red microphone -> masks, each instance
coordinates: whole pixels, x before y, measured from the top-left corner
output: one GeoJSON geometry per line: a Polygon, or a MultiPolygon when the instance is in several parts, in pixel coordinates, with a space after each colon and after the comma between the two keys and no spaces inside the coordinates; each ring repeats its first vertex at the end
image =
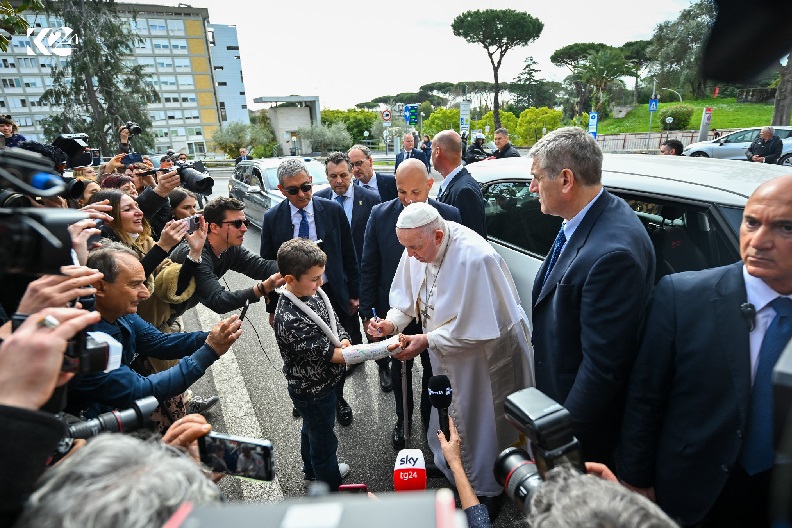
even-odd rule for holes
{"type": "Polygon", "coordinates": [[[414,491],[425,490],[427,486],[427,477],[424,457],[421,449],[403,449],[397,454],[394,470],[394,474],[393,478],[395,491],[414,491]]]}

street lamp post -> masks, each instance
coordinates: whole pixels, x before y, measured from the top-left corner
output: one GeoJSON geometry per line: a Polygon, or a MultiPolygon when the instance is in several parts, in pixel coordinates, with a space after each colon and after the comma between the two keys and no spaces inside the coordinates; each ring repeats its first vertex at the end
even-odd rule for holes
{"type": "Polygon", "coordinates": [[[423,137],[423,119],[425,116],[426,115],[422,112],[420,112],[420,125],[419,123],[420,130],[420,134],[421,140],[423,137]]]}
{"type": "Polygon", "coordinates": [[[682,102],[683,102],[682,95],[681,97],[680,93],[672,89],[668,88],[661,88],[661,90],[665,90],[670,91],[674,93],[679,97],[679,101],[682,102]]]}
{"type": "Polygon", "coordinates": [[[667,136],[666,141],[670,140],[669,139],[670,131],[670,127],[674,120],[673,117],[669,116],[667,117],[666,117],[665,121],[667,124],[667,136]]]}

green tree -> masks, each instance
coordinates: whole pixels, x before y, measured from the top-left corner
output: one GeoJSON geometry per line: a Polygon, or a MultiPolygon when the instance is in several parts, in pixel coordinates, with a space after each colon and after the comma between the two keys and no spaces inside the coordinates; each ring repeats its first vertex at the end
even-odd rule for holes
{"type": "Polygon", "coordinates": [[[359,142],[365,139],[364,132],[369,130],[380,115],[376,112],[369,111],[355,108],[357,109],[339,110],[323,110],[321,113],[321,120],[323,124],[332,124],[337,122],[344,123],[354,142],[359,142]]]}
{"type": "Polygon", "coordinates": [[[460,113],[459,108],[441,108],[436,109],[429,118],[424,121],[424,133],[428,134],[432,137],[436,134],[444,130],[454,130],[459,131],[459,123],[460,113]]]}
{"type": "Polygon", "coordinates": [[[563,114],[561,111],[545,107],[536,108],[532,107],[525,110],[520,114],[516,129],[517,136],[521,139],[521,145],[531,146],[539,140],[543,134],[543,129],[549,132],[560,127],[563,114]]]}
{"type": "Polygon", "coordinates": [[[788,58],[785,66],[778,65],[779,75],[774,103],[774,110],[771,124],[774,126],[788,126],[792,117],[792,62],[788,58]]]}
{"type": "Polygon", "coordinates": [[[20,14],[25,11],[42,11],[44,7],[40,0],[24,0],[15,6],[11,5],[8,0],[0,0],[0,51],[7,52],[10,41],[4,32],[10,35],[25,35],[29,26],[28,21],[20,14]]]}
{"type": "Polygon", "coordinates": [[[268,114],[266,110],[248,111],[249,115],[251,128],[250,132],[252,149],[250,155],[255,158],[276,157],[281,153],[282,147],[278,142],[268,114]],[[265,136],[255,128],[262,127],[266,131],[265,136]],[[263,142],[258,142],[263,139],[263,142]]]}
{"type": "Polygon", "coordinates": [[[663,22],[657,25],[647,52],[653,59],[650,69],[655,75],[659,84],[665,86],[687,86],[695,99],[703,98],[707,92],[707,83],[700,70],[707,41],[716,17],[716,8],[714,0],[698,0],[682,11],[676,20],[663,22]]]}
{"type": "Polygon", "coordinates": [[[423,119],[424,121],[430,117],[434,110],[433,105],[429,101],[425,101],[419,105],[418,112],[419,117],[423,112],[424,116],[423,119]]]}
{"type": "Polygon", "coordinates": [[[240,148],[246,148],[250,146],[249,135],[250,125],[244,123],[240,121],[230,122],[215,130],[211,138],[211,142],[215,144],[215,149],[225,153],[227,156],[235,158],[238,154],[240,148]]]}
{"type": "Polygon", "coordinates": [[[508,87],[512,97],[512,105],[517,114],[521,113],[525,109],[530,107],[555,106],[556,100],[556,94],[560,91],[560,87],[559,83],[551,82],[546,81],[537,77],[539,70],[535,67],[537,63],[532,57],[527,57],[523,69],[508,87]]]}
{"type": "Polygon", "coordinates": [[[52,86],[43,93],[40,99],[42,104],[58,107],[62,111],[42,120],[44,133],[49,139],[61,133],[86,132],[92,145],[98,145],[104,155],[115,154],[117,128],[126,120],[137,122],[145,133],[131,140],[138,150],[151,149],[154,143],[146,105],[159,101],[159,96],[141,65],[130,65],[127,60],[133,55],[134,47],[141,39],[122,23],[115,2],[108,0],[95,0],[89,3],[79,2],[60,2],[49,0],[45,4],[46,13],[63,19],[65,26],[71,28],[79,39],[70,56],[66,57],[63,65],[54,62],[51,71],[52,86]]]}
{"type": "MultiPolygon", "coordinates": [[[[511,142],[515,144],[519,144],[519,135],[516,131],[518,123],[518,118],[513,113],[503,110],[500,112],[501,120],[501,126],[506,128],[509,132],[511,142]]],[[[500,127],[494,126],[494,111],[489,111],[479,120],[474,121],[471,128],[484,131],[488,125],[490,130],[486,137],[493,138],[495,130],[500,127]]]]}
{"type": "Polygon", "coordinates": [[[591,90],[589,85],[584,81],[580,75],[580,67],[587,62],[590,55],[596,52],[608,47],[605,43],[575,43],[563,47],[557,50],[551,55],[550,59],[553,64],[560,67],[565,67],[569,70],[571,75],[567,77],[566,81],[572,88],[576,96],[576,101],[573,106],[572,114],[578,113],[589,107],[588,102],[591,90]]]}
{"type": "Polygon", "coordinates": [[[619,48],[627,61],[630,68],[630,72],[633,77],[635,82],[633,92],[633,104],[637,104],[639,81],[642,73],[651,61],[648,51],[651,42],[648,40],[641,40],[637,41],[628,41],[619,48]]]}
{"type": "Polygon", "coordinates": [[[500,114],[499,93],[500,89],[499,72],[504,55],[513,47],[526,46],[538,38],[542,31],[544,26],[541,21],[527,13],[508,9],[499,10],[488,9],[484,10],[467,11],[457,16],[452,23],[452,29],[455,36],[461,37],[470,43],[482,45],[486,51],[493,69],[494,85],[493,110],[496,127],[501,125],[500,114]]]}
{"type": "Polygon", "coordinates": [[[345,150],[353,144],[352,138],[343,122],[336,122],[330,125],[324,125],[320,124],[298,129],[298,135],[301,140],[310,142],[312,149],[320,151],[322,155],[326,155],[330,151],[341,150],[345,150]]]}
{"type": "Polygon", "coordinates": [[[627,63],[623,55],[618,49],[612,48],[606,48],[590,54],[585,62],[579,66],[579,72],[582,80],[592,86],[597,96],[596,109],[598,112],[602,112],[605,97],[604,93],[611,84],[622,76],[628,73],[628,68],[627,63]]]}

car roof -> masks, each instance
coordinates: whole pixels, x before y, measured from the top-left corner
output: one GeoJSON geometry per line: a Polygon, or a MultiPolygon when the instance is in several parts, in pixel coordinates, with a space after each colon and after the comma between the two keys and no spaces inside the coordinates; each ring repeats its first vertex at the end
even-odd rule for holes
{"type": "Polygon", "coordinates": [[[310,157],[292,156],[281,156],[283,157],[262,158],[251,160],[244,160],[240,161],[240,164],[254,164],[264,168],[277,167],[282,162],[289,159],[298,159],[307,164],[320,164],[322,163],[310,157]]]}
{"type": "MultiPolygon", "coordinates": [[[[638,154],[606,154],[603,158],[603,183],[607,188],[635,191],[742,207],[747,199],[760,184],[771,179],[791,172],[789,168],[772,164],[760,164],[731,160],[638,154]]],[[[481,183],[488,183],[500,180],[531,179],[530,169],[532,164],[530,157],[487,160],[466,166],[474,178],[481,183]]]]}

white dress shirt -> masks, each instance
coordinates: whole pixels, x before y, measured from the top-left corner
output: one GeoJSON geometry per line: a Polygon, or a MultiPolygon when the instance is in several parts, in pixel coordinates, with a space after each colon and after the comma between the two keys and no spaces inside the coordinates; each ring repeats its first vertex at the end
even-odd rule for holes
{"type": "MultiPolygon", "coordinates": [[[[344,201],[342,205],[347,218],[349,224],[351,225],[352,212],[354,199],[354,189],[352,185],[350,185],[344,195],[346,199],[344,201]]],[[[336,197],[339,196],[334,190],[333,192],[333,200],[337,202],[336,197]]]]}

